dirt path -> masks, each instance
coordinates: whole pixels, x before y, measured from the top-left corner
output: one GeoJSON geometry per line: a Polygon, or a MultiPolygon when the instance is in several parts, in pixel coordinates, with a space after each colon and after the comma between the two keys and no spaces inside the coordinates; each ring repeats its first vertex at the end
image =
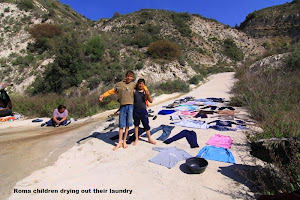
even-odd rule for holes
{"type": "MultiPolygon", "coordinates": [[[[86,120],[77,122],[65,127],[54,128],[50,127],[23,126],[15,127],[6,127],[8,128],[1,127],[0,132],[0,175],[1,179],[0,186],[0,199],[6,199],[11,193],[15,184],[35,171],[42,168],[53,165],[60,155],[72,147],[78,141],[90,135],[93,130],[100,126],[102,126],[109,114],[113,113],[113,111],[108,111],[104,113],[101,113],[86,120]]],[[[172,97],[160,100],[160,103],[167,100],[171,99],[172,97]]],[[[174,94],[173,98],[179,96],[174,94]]]]}
{"type": "MultiPolygon", "coordinates": [[[[68,194],[60,192],[56,194],[31,193],[33,194],[15,193],[8,198],[12,200],[29,199],[103,199],[150,199],[222,199],[226,200],[235,199],[254,199],[254,195],[249,185],[235,171],[235,169],[256,166],[249,153],[246,137],[244,131],[223,131],[222,135],[231,136],[234,142],[231,150],[236,160],[236,164],[208,160],[209,165],[202,175],[192,174],[186,169],[183,160],[171,169],[151,163],[148,161],[159,153],[152,149],[153,145],[141,139],[136,146],[131,145],[126,149],[120,149],[114,152],[112,150],[116,141],[110,140],[112,136],[117,135],[117,130],[115,133],[103,131],[105,117],[102,122],[93,119],[77,126],[63,127],[52,132],[43,129],[44,133],[23,131],[30,134],[31,139],[24,139],[20,136],[11,135],[10,145],[5,146],[0,154],[1,170],[1,177],[5,178],[1,184],[1,196],[7,198],[13,187],[23,190],[33,190],[38,188],[49,189],[80,191],[79,193],[68,194]],[[126,193],[122,194],[112,193],[100,194],[91,192],[88,194],[84,193],[95,188],[100,189],[122,189],[131,190],[133,194],[126,193]],[[86,137],[89,138],[76,145],[77,141],[86,137]],[[7,162],[6,169],[1,165],[7,162]],[[9,181],[9,186],[3,183],[9,181]],[[18,144],[13,147],[14,142],[18,144]]],[[[186,95],[193,96],[197,98],[218,97],[223,97],[228,100],[230,96],[229,91],[235,80],[233,73],[224,73],[211,76],[207,82],[186,95]]],[[[184,150],[191,155],[196,156],[200,149],[206,145],[206,141],[220,132],[212,129],[205,130],[189,129],[196,131],[199,148],[191,148],[185,139],[179,140],[169,145],[157,140],[157,147],[176,147],[184,150]]],[[[150,119],[150,127],[153,128],[170,123],[170,116],[158,115],[156,120],[150,119]]],[[[167,97],[166,102],[158,104],[163,100],[155,100],[155,105],[150,107],[157,113],[165,106],[174,101],[167,97]]],[[[173,135],[185,129],[185,127],[175,126],[172,132],[173,135]]],[[[156,139],[160,134],[156,133],[152,138],[156,139]]],[[[218,118],[209,118],[205,120],[211,121],[218,118]]],[[[0,129],[0,138],[3,136],[0,129]]],[[[238,111],[244,112],[240,107],[238,111]]]]}
{"type": "Polygon", "coordinates": [[[106,114],[104,117],[91,118],[87,121],[74,123],[69,126],[65,127],[51,128],[53,127],[15,127],[4,129],[0,129],[0,147],[1,145],[0,154],[0,175],[1,179],[0,186],[1,195],[0,199],[6,199],[13,189],[13,186],[20,180],[30,175],[34,171],[48,166],[53,164],[61,154],[71,148],[79,140],[85,137],[96,128],[102,124],[105,119],[106,114]]]}

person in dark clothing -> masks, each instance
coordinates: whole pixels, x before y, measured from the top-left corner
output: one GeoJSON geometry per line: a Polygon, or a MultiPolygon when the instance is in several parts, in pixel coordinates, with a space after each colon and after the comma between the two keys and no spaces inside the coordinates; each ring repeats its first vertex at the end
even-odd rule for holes
{"type": "Polygon", "coordinates": [[[151,104],[153,101],[149,91],[144,89],[145,87],[145,80],[143,79],[139,79],[137,83],[136,89],[134,95],[134,107],[133,114],[134,124],[135,140],[133,144],[133,146],[137,144],[139,137],[138,135],[139,125],[141,121],[146,132],[148,138],[148,142],[152,144],[156,144],[156,142],[155,141],[151,139],[149,122],[147,109],[146,108],[146,101],[149,101],[151,104]]]}

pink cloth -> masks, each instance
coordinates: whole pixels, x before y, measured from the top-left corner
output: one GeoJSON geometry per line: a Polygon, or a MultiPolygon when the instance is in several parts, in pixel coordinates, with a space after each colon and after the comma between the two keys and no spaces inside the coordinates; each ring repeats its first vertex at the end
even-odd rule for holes
{"type": "Polygon", "coordinates": [[[198,113],[197,112],[189,111],[181,111],[181,114],[185,115],[194,116],[198,113]]]}
{"type": "Polygon", "coordinates": [[[215,136],[210,138],[206,144],[211,145],[218,147],[229,148],[231,148],[233,141],[230,136],[226,136],[217,134],[215,136]]]}

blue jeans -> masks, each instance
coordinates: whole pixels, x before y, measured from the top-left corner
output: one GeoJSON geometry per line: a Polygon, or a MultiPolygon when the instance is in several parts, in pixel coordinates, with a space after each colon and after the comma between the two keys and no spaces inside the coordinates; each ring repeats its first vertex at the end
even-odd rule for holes
{"type": "Polygon", "coordinates": [[[189,143],[191,148],[194,148],[199,147],[199,146],[197,142],[197,136],[195,132],[193,131],[186,130],[182,130],[181,132],[168,139],[164,141],[164,143],[169,144],[184,137],[185,137],[188,142],[189,143]]]}
{"type": "Polygon", "coordinates": [[[119,128],[123,128],[133,126],[133,105],[131,104],[127,104],[129,105],[122,105],[120,106],[119,123],[119,128]]]}
{"type": "MultiPolygon", "coordinates": [[[[157,132],[158,131],[163,130],[163,131],[162,135],[158,138],[156,139],[159,140],[163,141],[165,140],[170,136],[171,132],[175,126],[161,125],[159,127],[155,128],[150,131],[150,135],[151,135],[157,132]]],[[[143,137],[147,137],[145,134],[143,137]]]]}
{"type": "MultiPolygon", "coordinates": [[[[56,124],[53,119],[52,117],[50,120],[46,122],[46,125],[49,126],[55,126],[56,124]]],[[[67,119],[61,123],[59,124],[61,125],[65,125],[67,123],[67,119]]],[[[56,118],[59,120],[61,120],[61,118],[56,118]]]]}

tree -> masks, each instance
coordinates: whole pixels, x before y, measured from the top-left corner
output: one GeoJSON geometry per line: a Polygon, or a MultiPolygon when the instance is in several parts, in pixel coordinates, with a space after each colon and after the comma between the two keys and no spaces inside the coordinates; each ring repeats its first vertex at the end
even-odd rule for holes
{"type": "Polygon", "coordinates": [[[105,48],[104,41],[98,36],[95,37],[89,40],[86,44],[86,55],[88,55],[90,56],[92,61],[100,61],[104,52],[105,48]]]}
{"type": "Polygon", "coordinates": [[[84,56],[82,44],[79,40],[78,36],[73,34],[71,35],[67,35],[61,38],[58,44],[58,46],[55,52],[56,57],[54,62],[48,66],[43,74],[42,81],[38,81],[33,84],[34,88],[34,93],[45,93],[50,92],[61,93],[63,90],[73,86],[78,86],[81,82],[85,76],[86,72],[84,60],[84,56]]]}

